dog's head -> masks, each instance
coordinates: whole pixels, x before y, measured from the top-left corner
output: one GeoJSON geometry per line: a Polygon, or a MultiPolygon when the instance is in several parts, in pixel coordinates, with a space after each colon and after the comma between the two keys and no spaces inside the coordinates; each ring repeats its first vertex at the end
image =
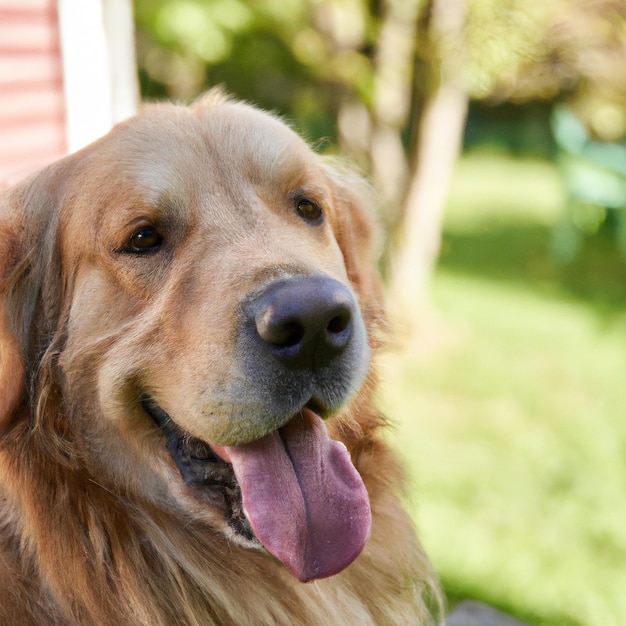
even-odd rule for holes
{"type": "Polygon", "coordinates": [[[366,491],[344,445],[330,439],[324,420],[344,408],[367,377],[370,339],[380,312],[376,283],[370,269],[369,228],[360,211],[360,182],[333,173],[292,130],[274,117],[213,93],[190,108],[162,105],[115,128],[109,135],[5,194],[0,204],[0,430],[8,431],[21,421],[72,443],[86,468],[109,486],[147,497],[172,498],[189,512],[208,517],[236,540],[253,545],[259,541],[302,580],[332,575],[356,558],[369,533],[370,515],[366,491]]]}

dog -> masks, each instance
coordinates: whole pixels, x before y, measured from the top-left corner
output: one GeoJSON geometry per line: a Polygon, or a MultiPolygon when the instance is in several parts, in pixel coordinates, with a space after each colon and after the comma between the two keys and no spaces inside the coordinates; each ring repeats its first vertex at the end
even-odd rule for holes
{"type": "Polygon", "coordinates": [[[114,128],[108,135],[3,193],[0,205],[0,625],[107,626],[114,624],[157,626],[277,624],[434,624],[440,597],[436,579],[399,499],[404,485],[401,468],[382,437],[386,422],[375,406],[376,375],[371,364],[384,340],[386,325],[379,282],[373,264],[367,185],[327,162],[279,118],[213,90],[192,105],[157,104],[114,128]]]}

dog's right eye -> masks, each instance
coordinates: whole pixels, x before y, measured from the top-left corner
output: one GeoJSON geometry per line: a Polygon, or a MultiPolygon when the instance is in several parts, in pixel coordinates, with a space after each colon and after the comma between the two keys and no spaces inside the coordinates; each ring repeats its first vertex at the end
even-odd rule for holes
{"type": "Polygon", "coordinates": [[[134,233],[129,240],[125,250],[126,252],[135,253],[147,253],[156,251],[160,247],[163,242],[163,237],[155,227],[143,227],[134,233]]]}
{"type": "Polygon", "coordinates": [[[306,221],[313,224],[319,224],[323,220],[324,214],[322,208],[315,202],[306,198],[301,198],[296,204],[296,211],[299,216],[306,221]]]}

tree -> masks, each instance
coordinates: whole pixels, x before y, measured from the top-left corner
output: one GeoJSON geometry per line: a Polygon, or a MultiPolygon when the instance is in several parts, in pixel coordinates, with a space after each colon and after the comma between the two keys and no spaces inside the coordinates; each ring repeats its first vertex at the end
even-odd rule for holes
{"type": "Polygon", "coordinates": [[[434,0],[429,7],[431,15],[428,29],[431,57],[428,67],[430,76],[429,87],[422,92],[423,103],[416,146],[406,192],[402,202],[402,215],[396,227],[396,245],[392,253],[391,298],[397,321],[405,330],[419,339],[420,323],[427,312],[430,279],[439,253],[444,209],[453,169],[460,150],[468,102],[468,96],[458,70],[462,56],[462,34],[468,6],[467,0],[434,0]]]}

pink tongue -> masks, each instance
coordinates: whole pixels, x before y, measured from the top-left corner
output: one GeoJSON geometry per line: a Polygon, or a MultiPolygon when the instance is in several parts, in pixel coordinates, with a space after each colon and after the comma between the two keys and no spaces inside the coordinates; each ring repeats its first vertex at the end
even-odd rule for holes
{"type": "Polygon", "coordinates": [[[217,448],[217,452],[232,465],[242,492],[244,507],[257,538],[277,558],[302,582],[334,575],[349,565],[360,553],[369,534],[371,518],[368,496],[360,476],[352,464],[349,454],[343,445],[329,438],[324,424],[318,416],[304,409],[301,417],[294,418],[285,427],[254,442],[240,446],[217,448]]]}

